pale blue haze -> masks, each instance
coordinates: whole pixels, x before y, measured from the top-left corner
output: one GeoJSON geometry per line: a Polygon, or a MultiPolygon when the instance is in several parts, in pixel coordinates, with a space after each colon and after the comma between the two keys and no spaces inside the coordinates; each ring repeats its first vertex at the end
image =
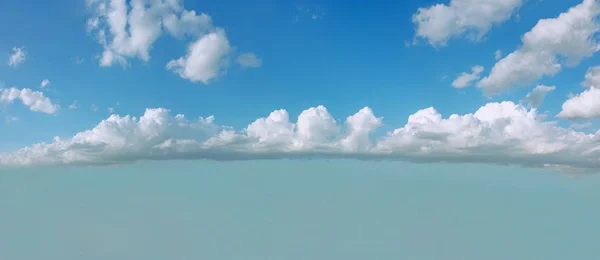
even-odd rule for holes
{"type": "Polygon", "coordinates": [[[219,163],[199,161],[146,162],[116,167],[54,168],[45,170],[27,169],[4,171],[0,176],[0,259],[46,259],[50,260],[97,259],[133,260],[138,259],[366,259],[533,260],[593,259],[597,258],[598,210],[600,178],[596,175],[579,178],[571,178],[541,170],[525,170],[506,167],[456,164],[412,164],[392,162],[363,162],[348,160],[324,161],[281,160],[219,163]]]}

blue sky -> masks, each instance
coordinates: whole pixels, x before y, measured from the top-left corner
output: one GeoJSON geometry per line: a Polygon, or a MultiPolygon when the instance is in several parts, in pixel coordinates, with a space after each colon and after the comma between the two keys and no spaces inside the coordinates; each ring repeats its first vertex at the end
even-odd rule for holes
{"type": "MultiPolygon", "coordinates": [[[[246,126],[276,110],[285,108],[292,125],[304,110],[323,105],[342,130],[327,138],[366,143],[352,143],[352,152],[367,153],[377,146],[377,138],[404,126],[411,114],[432,106],[444,117],[473,113],[488,103],[512,101],[511,109],[530,112],[534,109],[521,100],[538,85],[555,86],[534,113],[547,116],[544,122],[557,122],[559,130],[540,130],[544,143],[525,144],[522,136],[514,137],[522,142],[513,155],[523,152],[534,157],[531,164],[546,164],[561,153],[576,154],[595,147],[573,148],[571,143],[557,144],[547,140],[570,139],[556,136],[574,123],[596,125],[594,119],[600,116],[600,108],[581,116],[580,101],[575,100],[568,116],[556,117],[570,93],[578,94],[587,89],[581,85],[589,68],[596,66],[598,59],[590,48],[596,46],[597,1],[518,0],[504,1],[488,0],[495,18],[472,16],[462,5],[478,7],[467,0],[375,2],[371,3],[318,1],[277,2],[195,1],[178,2],[178,7],[166,12],[179,19],[188,11],[210,16],[211,23],[174,26],[180,31],[189,33],[178,37],[171,33],[164,21],[166,14],[152,9],[160,4],[167,6],[169,1],[148,1],[148,11],[160,34],[154,41],[142,33],[137,42],[149,42],[147,58],[116,46],[107,17],[97,8],[101,3],[110,11],[110,1],[58,1],[9,0],[3,2],[0,12],[0,33],[5,36],[0,43],[0,57],[5,60],[0,67],[0,79],[5,89],[40,91],[57,108],[49,113],[34,111],[17,99],[4,101],[1,107],[0,150],[4,152],[4,164],[67,163],[74,161],[64,154],[35,159],[18,152],[20,148],[43,142],[60,146],[53,138],[57,136],[66,142],[96,146],[113,146],[120,152],[126,149],[97,136],[82,140],[70,139],[78,133],[93,128],[110,115],[109,108],[122,117],[143,115],[146,108],[167,108],[172,116],[183,114],[189,119],[214,115],[214,124],[234,128],[240,136],[249,135],[246,126]],[[543,51],[553,52],[554,63],[562,65],[562,69],[522,82],[510,81],[495,94],[485,93],[515,75],[496,73],[487,87],[475,87],[480,80],[489,76],[494,65],[503,61],[495,58],[496,51],[501,50],[501,58],[520,48],[539,54],[543,51]],[[218,73],[204,82],[190,80],[190,75],[201,75],[212,68],[192,66],[187,77],[167,68],[168,63],[186,55],[189,46],[208,35],[217,35],[220,30],[229,46],[217,54],[218,73]],[[559,15],[576,6],[592,14],[580,19],[592,28],[581,42],[571,41],[568,32],[577,30],[562,27],[569,18],[560,20],[559,15]],[[413,18],[432,9],[435,4],[447,8],[430,19],[450,19],[460,27],[446,42],[431,42],[448,28],[435,28],[449,23],[420,24],[413,18]],[[368,106],[381,122],[370,121],[373,127],[349,126],[347,117],[368,106]],[[102,65],[103,46],[96,35],[104,29],[110,50],[122,56],[127,65],[123,66],[115,59],[110,66],[102,65]],[[471,86],[456,89],[451,83],[463,72],[469,72],[476,64],[485,68],[471,86]],[[546,18],[560,21],[556,24],[540,24],[546,35],[534,34],[528,44],[521,37],[546,18]],[[235,62],[241,54],[252,54],[261,61],[248,68],[235,62]],[[11,65],[10,56],[16,53],[16,48],[23,50],[24,58],[11,65]],[[421,35],[419,29],[427,26],[436,30],[428,35],[421,35]],[[101,22],[96,28],[87,28],[93,18],[101,22]],[[542,152],[536,151],[550,146],[562,147],[542,152]],[[51,83],[44,88],[39,87],[45,78],[51,83]],[[548,39],[566,39],[552,45],[548,39]],[[568,59],[578,59],[574,64],[566,65],[568,59]],[[77,109],[68,109],[76,100],[77,109]],[[544,153],[548,158],[538,159],[544,153]]],[[[594,138],[596,128],[568,132],[581,143],[594,138]]],[[[253,137],[270,136],[280,130],[263,128],[253,137]]],[[[125,1],[126,12],[123,17],[132,21],[132,1],[125,1]]],[[[98,155],[86,151],[81,162],[92,163],[98,155]]],[[[494,124],[479,117],[477,123],[490,127],[494,124]]],[[[208,137],[188,136],[186,140],[204,141],[208,137]]],[[[585,162],[587,169],[599,162],[590,159],[585,162]]],[[[512,142],[508,140],[490,142],[496,146],[512,142]]],[[[582,162],[566,161],[567,166],[579,166],[582,162]]],[[[264,138],[258,138],[260,145],[272,145],[264,138]]],[[[169,132],[163,141],[178,139],[169,132]]],[[[126,24],[127,37],[135,25],[126,24]]],[[[210,54],[211,48],[200,46],[199,50],[210,54]]],[[[491,161],[502,163],[509,159],[504,158],[491,161]]],[[[440,123],[436,127],[453,128],[440,123]]],[[[520,71],[528,76],[534,72],[520,71]]],[[[427,126],[422,132],[432,132],[427,126]]],[[[121,129],[110,133],[127,132],[121,129]]],[[[504,133],[515,134],[505,128],[504,133]]],[[[509,118],[515,123],[521,119],[509,118]]],[[[299,131],[295,124],[292,131],[299,131]]]]}

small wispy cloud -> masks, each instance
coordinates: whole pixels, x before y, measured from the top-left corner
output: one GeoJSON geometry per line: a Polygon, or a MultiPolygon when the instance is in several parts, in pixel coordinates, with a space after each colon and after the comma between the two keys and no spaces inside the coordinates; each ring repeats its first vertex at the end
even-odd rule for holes
{"type": "Polygon", "coordinates": [[[324,18],[325,17],[325,13],[322,9],[317,7],[315,8],[308,8],[300,6],[301,7],[297,7],[297,9],[294,22],[299,22],[301,18],[302,19],[307,18],[313,20],[319,20],[324,18]]]}
{"type": "Polygon", "coordinates": [[[24,47],[16,47],[16,46],[12,48],[12,52],[9,58],[8,63],[9,66],[14,67],[24,62],[26,57],[26,52],[24,47]]]}
{"type": "Polygon", "coordinates": [[[74,60],[74,62],[77,64],[81,64],[85,61],[84,58],[82,58],[78,56],[79,57],[75,57],[74,60]]]}
{"type": "Polygon", "coordinates": [[[262,64],[262,59],[257,56],[256,54],[252,53],[244,53],[240,55],[239,55],[236,61],[238,64],[244,68],[257,68],[261,66],[262,64]]]}
{"type": "Polygon", "coordinates": [[[17,121],[18,121],[19,118],[16,116],[7,116],[6,118],[5,116],[5,121],[7,124],[10,123],[17,121]]]}
{"type": "Polygon", "coordinates": [[[51,84],[49,80],[48,79],[44,79],[40,84],[40,88],[44,88],[50,85],[51,84]]]}
{"type": "Polygon", "coordinates": [[[76,99],[72,104],[68,106],[68,109],[73,110],[73,109],[77,109],[78,107],[78,102],[76,99]]]}

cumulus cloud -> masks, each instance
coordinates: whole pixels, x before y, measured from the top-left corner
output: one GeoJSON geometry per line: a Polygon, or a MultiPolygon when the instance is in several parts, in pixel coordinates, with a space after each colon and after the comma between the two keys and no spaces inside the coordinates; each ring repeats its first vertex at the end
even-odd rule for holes
{"type": "Polygon", "coordinates": [[[44,79],[40,84],[40,88],[44,88],[50,85],[50,81],[48,79],[44,79]]]}
{"type": "MultiPolygon", "coordinates": [[[[233,49],[223,29],[214,26],[211,17],[204,13],[198,13],[193,10],[186,10],[181,0],[87,0],[92,14],[87,23],[87,30],[98,39],[99,43],[104,47],[100,59],[100,66],[111,66],[115,64],[119,64],[125,67],[129,66],[129,60],[136,58],[146,62],[150,60],[150,52],[155,41],[164,35],[169,35],[177,39],[190,42],[185,56],[167,62],[166,68],[173,71],[183,78],[195,82],[200,82],[207,84],[211,80],[225,73],[230,62],[230,53],[233,49]]],[[[260,59],[253,60],[243,59],[244,64],[253,67],[260,66],[260,59]]]]}
{"type": "Polygon", "coordinates": [[[201,37],[189,46],[186,56],[173,60],[169,61],[165,68],[176,73],[181,77],[189,80],[193,82],[201,82],[207,85],[210,80],[215,78],[224,73],[228,63],[229,52],[231,51],[231,47],[223,29],[218,28],[217,30],[201,37]]]}
{"type": "Polygon", "coordinates": [[[530,92],[525,96],[524,101],[530,104],[530,106],[535,108],[539,107],[548,93],[555,90],[557,88],[554,86],[550,86],[538,85],[534,90],[530,92]]]}
{"type": "Polygon", "coordinates": [[[581,83],[583,86],[588,87],[600,88],[600,66],[596,66],[588,69],[585,76],[585,81],[581,83]]]}
{"type": "Polygon", "coordinates": [[[8,65],[13,67],[18,65],[24,62],[26,57],[25,47],[16,47],[16,46],[12,48],[12,51],[8,61],[8,65]]]}
{"type": "Polygon", "coordinates": [[[492,26],[497,25],[509,19],[515,11],[518,8],[523,4],[524,0],[451,0],[449,4],[437,4],[424,8],[419,8],[412,18],[412,20],[416,27],[416,37],[425,39],[430,44],[436,46],[444,46],[452,38],[460,37],[465,35],[473,39],[478,39],[484,36],[490,30],[492,26]]]}
{"type": "Polygon", "coordinates": [[[128,5],[126,0],[90,0],[88,3],[94,13],[87,21],[87,30],[95,33],[104,49],[100,59],[101,66],[110,66],[117,62],[122,64],[126,64],[126,58],[135,57],[145,61],[150,59],[149,51],[155,41],[162,33],[160,13],[169,12],[169,6],[165,3],[160,2],[155,5],[146,5],[146,1],[142,0],[131,0],[128,5]]]}
{"type": "Polygon", "coordinates": [[[588,134],[569,128],[561,128],[551,121],[542,121],[536,109],[509,102],[487,103],[475,112],[463,115],[454,114],[445,118],[432,107],[420,110],[409,116],[405,125],[379,137],[372,136],[382,124],[383,118],[376,116],[368,106],[338,123],[324,106],[312,107],[302,112],[294,123],[285,109],[275,110],[266,117],[257,119],[242,130],[216,124],[214,116],[190,119],[180,114],[174,116],[165,108],[149,109],[140,117],[112,115],[90,130],[83,131],[69,138],[54,137],[53,142],[36,144],[13,152],[0,154],[0,165],[8,166],[23,165],[90,164],[114,164],[145,160],[190,159],[231,160],[293,158],[303,157],[402,160],[421,162],[475,162],[590,171],[596,171],[600,165],[600,133],[588,134]]]}
{"type": "Polygon", "coordinates": [[[598,101],[600,97],[600,66],[596,66],[588,69],[585,76],[585,80],[581,84],[588,89],[577,95],[572,96],[563,103],[561,112],[557,116],[561,118],[574,120],[579,119],[589,119],[600,118],[600,105],[598,101]]]}
{"type": "Polygon", "coordinates": [[[528,32],[522,36],[522,46],[497,62],[491,70],[489,75],[478,82],[477,86],[483,89],[486,94],[490,95],[497,94],[516,85],[522,85],[530,83],[546,75],[551,77],[562,69],[563,65],[572,66],[579,64],[581,60],[592,55],[599,50],[599,45],[595,37],[600,28],[596,19],[600,11],[600,7],[596,0],[585,0],[580,4],[575,6],[555,18],[542,19],[528,32]]]}
{"type": "Polygon", "coordinates": [[[197,13],[193,10],[185,10],[181,1],[175,0],[161,0],[157,1],[139,0],[87,0],[93,15],[87,20],[87,30],[96,36],[103,49],[100,59],[100,66],[110,66],[117,64],[128,66],[128,59],[137,58],[146,62],[150,60],[150,51],[155,41],[166,33],[178,39],[191,39],[196,41],[190,45],[190,53],[195,46],[195,54],[209,56],[206,58],[195,56],[189,62],[184,58],[170,62],[170,67],[181,67],[181,73],[177,73],[188,80],[206,82],[219,68],[215,68],[214,60],[223,56],[223,51],[229,51],[229,43],[221,29],[213,28],[211,17],[204,13],[197,13]],[[207,40],[215,37],[216,30],[221,44],[226,44],[226,49],[216,48],[209,49],[215,45],[206,46],[207,40]]]}
{"type": "Polygon", "coordinates": [[[562,104],[562,108],[561,112],[556,116],[558,117],[568,119],[591,119],[600,117],[600,102],[598,102],[600,99],[600,88],[589,88],[581,93],[568,99],[562,104]]]}
{"type": "Polygon", "coordinates": [[[244,68],[256,68],[261,66],[262,64],[262,59],[259,58],[256,54],[252,53],[244,53],[240,55],[239,55],[236,61],[238,64],[244,68]]]}
{"type": "Polygon", "coordinates": [[[56,104],[53,104],[49,97],[45,97],[43,93],[38,91],[34,91],[28,88],[18,89],[13,87],[6,89],[0,89],[0,103],[10,104],[15,100],[19,99],[26,106],[32,111],[45,113],[50,114],[54,114],[58,112],[60,106],[56,104]]]}
{"type": "Polygon", "coordinates": [[[480,74],[483,72],[484,68],[485,67],[481,66],[477,65],[477,66],[472,67],[472,72],[470,73],[463,72],[452,82],[452,86],[456,88],[464,88],[472,85],[472,83],[480,78],[480,74]]]}

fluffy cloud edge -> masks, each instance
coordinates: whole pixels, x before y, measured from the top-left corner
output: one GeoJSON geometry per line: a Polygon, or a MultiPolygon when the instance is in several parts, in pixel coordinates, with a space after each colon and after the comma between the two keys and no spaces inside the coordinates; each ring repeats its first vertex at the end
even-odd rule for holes
{"type": "Polygon", "coordinates": [[[471,73],[462,72],[452,83],[453,88],[465,88],[471,86],[474,82],[480,78],[480,74],[484,71],[484,67],[479,65],[477,65],[472,67],[472,69],[471,73]]]}
{"type": "Polygon", "coordinates": [[[448,41],[454,38],[465,36],[475,40],[480,39],[494,26],[502,23],[509,19],[524,2],[524,0],[452,0],[447,4],[440,3],[426,7],[419,8],[412,18],[412,21],[415,26],[415,39],[421,38],[427,41],[430,45],[438,47],[447,45],[448,41]]]}
{"type": "Polygon", "coordinates": [[[27,107],[32,111],[37,112],[41,112],[49,114],[55,114],[59,111],[60,107],[58,104],[54,104],[51,99],[45,96],[44,93],[27,88],[22,89],[18,89],[14,87],[9,88],[0,89],[0,103],[9,104],[13,103],[17,99],[21,101],[23,105],[27,107]]]}
{"type": "Polygon", "coordinates": [[[483,78],[477,83],[477,87],[481,88],[486,95],[495,95],[513,87],[528,84],[545,76],[551,76],[561,71],[564,66],[574,66],[578,64],[584,59],[590,57],[600,49],[600,45],[594,36],[600,29],[600,25],[597,20],[597,16],[600,15],[600,4],[595,0],[584,0],[579,4],[574,6],[554,18],[540,19],[533,28],[521,37],[522,45],[514,51],[497,61],[490,71],[489,75],[483,78]]]}
{"type": "MultiPolygon", "coordinates": [[[[109,67],[118,64],[128,68],[130,59],[137,59],[147,62],[151,59],[150,53],[155,42],[165,35],[169,35],[178,40],[188,42],[187,53],[182,57],[173,59],[167,63],[166,68],[174,72],[182,78],[195,83],[199,82],[207,84],[212,80],[225,74],[231,59],[230,53],[234,48],[230,44],[223,29],[213,25],[212,18],[207,14],[185,9],[182,1],[177,0],[159,1],[152,1],[134,0],[130,1],[116,0],[86,0],[91,14],[87,21],[87,31],[96,37],[103,50],[99,60],[100,66],[109,67]]],[[[244,66],[255,67],[260,66],[260,58],[252,61],[245,59],[251,63],[240,64],[244,66]]]]}
{"type": "Polygon", "coordinates": [[[580,84],[588,89],[576,95],[571,96],[562,104],[562,108],[557,117],[570,120],[593,119],[600,118],[600,104],[598,101],[600,98],[600,66],[595,66],[588,69],[585,75],[585,80],[580,84]]]}
{"type": "Polygon", "coordinates": [[[324,106],[311,107],[300,114],[295,122],[290,121],[289,113],[283,109],[273,111],[266,117],[257,119],[242,130],[215,124],[215,116],[190,119],[180,114],[173,116],[167,108],[147,109],[141,117],[112,115],[93,128],[64,139],[56,136],[51,143],[39,143],[13,152],[0,154],[0,165],[5,167],[47,165],[103,165],[129,163],[142,160],[196,159],[221,160],[279,159],[288,158],[345,158],[367,160],[398,160],[416,162],[483,163],[537,167],[574,171],[595,172],[600,168],[600,133],[588,134],[569,128],[561,128],[551,121],[543,121],[535,108],[530,108],[511,102],[487,103],[474,113],[462,115],[453,114],[445,118],[432,107],[420,110],[409,116],[405,125],[379,137],[373,137],[374,131],[383,125],[383,119],[376,116],[370,108],[365,107],[342,122],[337,122],[324,106]]]}

